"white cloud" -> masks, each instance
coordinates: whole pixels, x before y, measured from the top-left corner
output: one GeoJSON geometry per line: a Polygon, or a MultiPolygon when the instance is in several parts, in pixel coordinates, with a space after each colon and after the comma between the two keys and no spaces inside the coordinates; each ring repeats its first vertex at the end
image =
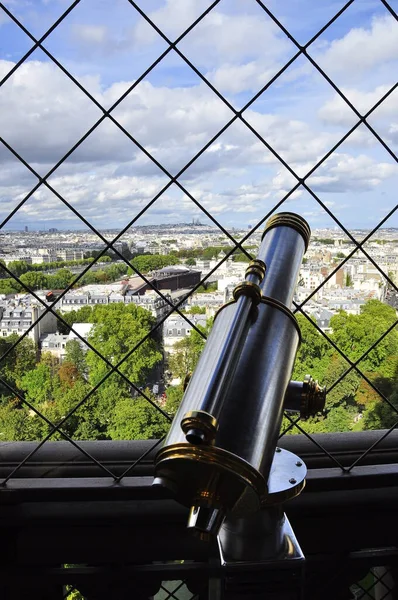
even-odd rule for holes
{"type": "Polygon", "coordinates": [[[344,193],[348,191],[358,192],[371,190],[386,180],[390,178],[398,175],[398,166],[394,164],[388,163],[378,162],[368,156],[362,154],[354,157],[348,154],[335,153],[307,180],[310,187],[317,191],[344,193]]]}
{"type": "MultiPolygon", "coordinates": [[[[375,187],[391,177],[398,176],[398,166],[390,163],[378,162],[370,157],[362,154],[358,156],[353,156],[349,154],[336,152],[319,167],[314,174],[310,176],[307,180],[309,187],[316,191],[343,193],[353,191],[358,192],[371,190],[375,187]]],[[[294,186],[297,181],[288,171],[279,171],[272,181],[272,185],[275,190],[289,190],[294,186]]]]}
{"type": "MultiPolygon", "coordinates": [[[[67,151],[101,114],[91,101],[52,64],[36,61],[30,61],[22,64],[9,80],[0,89],[0,127],[3,138],[29,161],[38,162],[56,162],[62,153],[67,151]]],[[[6,61],[0,61],[0,78],[14,64],[6,61]]]]}
{"type": "MultiPolygon", "coordinates": [[[[199,67],[219,90],[225,93],[235,93],[245,90],[257,91],[275,74],[281,63],[294,53],[295,49],[276,25],[255,4],[244,6],[242,12],[230,14],[222,10],[227,7],[221,3],[202,19],[179,44],[179,48],[195,65],[199,67]]],[[[209,2],[189,0],[167,0],[164,6],[148,15],[155,24],[173,40],[197,18],[208,6],[209,2]]],[[[159,36],[149,24],[140,20],[134,29],[133,37],[137,44],[145,44],[154,43],[159,36]]]]}
{"type": "Polygon", "coordinates": [[[285,37],[277,26],[260,10],[255,14],[240,13],[236,14],[227,14],[215,8],[203,19],[181,43],[183,49],[196,56],[202,65],[213,65],[217,67],[224,62],[241,64],[257,59],[262,59],[263,63],[271,63],[277,57],[282,55],[293,48],[292,44],[285,37]]]}
{"type": "Polygon", "coordinates": [[[281,156],[285,160],[296,170],[299,175],[304,175],[324,154],[332,145],[334,141],[334,136],[326,131],[319,130],[315,130],[307,123],[303,121],[290,119],[283,116],[266,114],[261,114],[249,109],[245,114],[246,119],[281,156]]]}
{"type": "MultiPolygon", "coordinates": [[[[120,176],[116,174],[117,164],[98,167],[95,171],[89,171],[55,175],[50,178],[49,184],[90,222],[97,227],[123,226],[139,212],[161,189],[167,180],[160,177],[148,177],[120,176]]],[[[37,221],[72,221],[75,227],[83,227],[82,223],[57,196],[52,193],[47,187],[41,186],[26,202],[19,210],[15,219],[22,220],[28,217],[37,221]]],[[[26,189],[14,186],[7,189],[0,186],[0,219],[16,204],[17,196],[19,201],[25,195],[26,189]],[[1,202],[2,197],[11,199],[6,203],[1,202]]],[[[170,207],[174,202],[177,209],[177,203],[166,194],[170,207]]],[[[159,205],[155,205],[152,214],[156,217],[159,205]]]]}
{"type": "Polygon", "coordinates": [[[381,65],[385,66],[388,62],[398,61],[398,23],[391,15],[387,14],[382,17],[374,17],[369,27],[352,28],[343,38],[333,40],[325,51],[318,51],[313,54],[319,64],[329,74],[340,74],[349,79],[360,79],[371,70],[381,65]]]}
{"type": "Polygon", "coordinates": [[[252,61],[243,65],[229,64],[225,64],[219,68],[207,73],[207,77],[219,91],[226,93],[235,94],[245,90],[256,92],[264,86],[272,77],[275,73],[276,69],[271,67],[265,68],[260,61],[252,61]]]}
{"type": "Polygon", "coordinates": [[[106,42],[108,38],[108,31],[106,26],[94,25],[89,25],[73,24],[72,29],[73,35],[76,41],[80,41],[84,43],[100,45],[106,42]]]}
{"type": "MultiPolygon", "coordinates": [[[[5,139],[41,172],[46,172],[100,116],[101,112],[51,63],[31,61],[24,64],[3,87],[0,93],[0,128],[5,139]]],[[[168,180],[113,123],[106,119],[99,127],[51,178],[51,184],[86,217],[97,225],[124,224],[153,197],[168,180]]],[[[174,173],[233,116],[227,107],[203,84],[193,87],[167,88],[144,81],[118,107],[114,115],[133,135],[174,173]]],[[[251,214],[263,210],[265,200],[270,204],[290,190],[296,181],[265,148],[263,144],[238,120],[216,142],[185,174],[184,181],[206,208],[218,215],[230,212],[251,214]]],[[[248,120],[299,174],[305,174],[331,145],[331,135],[301,120],[248,110],[245,115],[248,120]]],[[[310,180],[315,190],[340,192],[371,189],[395,175],[392,165],[364,156],[354,157],[347,153],[334,155],[310,180]]],[[[7,153],[0,148],[0,157],[3,167],[0,177],[0,209],[4,216],[28,190],[7,153]]],[[[30,218],[68,219],[69,212],[42,187],[20,212],[30,218]]],[[[99,101],[105,105],[115,101],[126,82],[118,82],[102,90],[100,77],[92,77],[99,101]]],[[[190,202],[182,205],[182,192],[166,194],[170,214],[191,214],[198,209],[190,202]]],[[[0,60],[0,75],[8,69],[13,63],[0,60]]],[[[160,205],[157,201],[151,214],[160,218],[160,205]]],[[[398,128],[390,122],[391,135],[397,135],[398,128]]]]}
{"type": "MultiPolygon", "coordinates": [[[[319,118],[326,123],[350,126],[358,120],[355,114],[343,99],[336,93],[331,99],[324,104],[318,112],[319,118]]],[[[365,114],[391,89],[392,85],[384,85],[376,87],[374,90],[367,92],[352,88],[347,88],[343,87],[341,90],[357,109],[361,114],[365,114]]],[[[374,116],[378,118],[387,117],[391,117],[397,114],[398,104],[398,94],[393,92],[374,112],[374,116]]]]}
{"type": "MultiPolygon", "coordinates": [[[[182,32],[209,6],[210,2],[206,0],[167,0],[163,6],[156,10],[151,12],[147,11],[144,5],[143,8],[151,19],[167,36],[175,39],[182,32]]],[[[136,24],[134,36],[136,41],[140,44],[148,44],[152,43],[159,37],[154,28],[142,19],[136,24]]]]}

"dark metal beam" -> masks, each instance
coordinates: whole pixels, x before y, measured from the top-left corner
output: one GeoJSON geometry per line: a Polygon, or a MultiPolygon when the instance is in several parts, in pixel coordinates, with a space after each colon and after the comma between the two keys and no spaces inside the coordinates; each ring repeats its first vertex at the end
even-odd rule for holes
{"type": "MultiPolygon", "coordinates": [[[[101,470],[68,442],[48,442],[18,471],[17,478],[52,477],[50,478],[101,477],[101,470]]],[[[130,474],[134,476],[151,476],[153,472],[153,462],[158,446],[151,453],[150,449],[154,444],[155,440],[135,441],[104,441],[78,442],[88,452],[118,476],[133,463],[148,452],[146,456],[138,462],[130,474]]],[[[373,431],[321,434],[311,436],[345,466],[349,466],[356,460],[374,443],[379,440],[383,433],[382,429],[373,431]]],[[[332,467],[333,463],[312,441],[302,435],[286,435],[278,442],[281,447],[298,455],[303,459],[309,469],[332,467]]],[[[38,444],[34,442],[1,442],[0,447],[0,479],[5,478],[38,444]]],[[[398,430],[393,430],[360,464],[364,465],[398,463],[398,430]]]]}

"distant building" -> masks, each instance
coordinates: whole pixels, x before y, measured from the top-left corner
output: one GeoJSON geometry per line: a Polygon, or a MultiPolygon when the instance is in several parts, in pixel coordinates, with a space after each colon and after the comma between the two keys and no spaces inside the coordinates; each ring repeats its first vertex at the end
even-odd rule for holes
{"type": "MultiPolygon", "coordinates": [[[[179,341],[190,335],[193,328],[183,317],[176,313],[172,313],[164,322],[163,327],[163,343],[165,352],[170,354],[173,353],[173,346],[179,341]]],[[[187,317],[195,326],[200,325],[204,327],[206,324],[207,319],[206,315],[192,315],[188,314],[187,317]]]]}
{"type": "Polygon", "coordinates": [[[58,249],[55,251],[57,258],[57,260],[65,261],[65,262],[69,261],[73,261],[80,260],[84,258],[84,252],[80,250],[68,249],[58,249]]]}
{"type": "Polygon", "coordinates": [[[201,272],[177,265],[163,268],[152,273],[153,280],[152,282],[153,286],[160,290],[169,290],[173,291],[184,288],[189,288],[193,287],[199,283],[201,279],[201,272]]]}
{"type": "MultiPolygon", "coordinates": [[[[226,289],[232,287],[232,289],[239,283],[242,281],[243,277],[238,275],[234,275],[230,276],[227,276],[222,278],[217,281],[217,290],[220,292],[225,292],[226,289]]],[[[228,291],[227,294],[229,293],[228,291]]]]}
{"type": "Polygon", "coordinates": [[[343,310],[349,314],[359,315],[361,311],[361,307],[366,303],[365,299],[343,299],[339,300],[328,300],[328,307],[332,310],[336,311],[343,310]]]}
{"type": "Polygon", "coordinates": [[[66,354],[66,344],[68,341],[68,336],[58,332],[52,333],[42,334],[39,341],[41,352],[48,352],[55,356],[61,363],[64,359],[66,354]]]}
{"type": "Polygon", "coordinates": [[[197,269],[201,271],[203,274],[207,274],[211,269],[211,261],[208,259],[196,259],[196,265],[197,269]]]}
{"type": "Polygon", "coordinates": [[[124,303],[125,300],[124,295],[122,292],[118,292],[114,291],[110,293],[108,297],[108,302],[109,304],[116,303],[124,303]]]}
{"type": "MultiPolygon", "coordinates": [[[[158,295],[153,289],[152,291],[148,291],[144,294],[140,295],[131,294],[127,291],[125,298],[125,303],[132,303],[148,310],[158,321],[170,312],[171,308],[169,303],[158,295]]],[[[163,295],[172,303],[172,298],[168,292],[163,295]]]]}
{"type": "Polygon", "coordinates": [[[317,273],[311,270],[303,269],[300,272],[299,280],[301,285],[305,288],[313,290],[319,286],[323,282],[324,278],[323,273],[317,273]]]}
{"type": "Polygon", "coordinates": [[[57,262],[58,258],[56,254],[39,254],[31,256],[31,260],[32,264],[44,264],[52,262],[57,262]]]}
{"type": "Polygon", "coordinates": [[[311,307],[312,308],[307,308],[307,312],[315,319],[317,324],[320,329],[326,333],[331,332],[330,324],[330,320],[335,313],[332,311],[325,308],[320,307],[315,309],[311,307]]]}
{"type": "Polygon", "coordinates": [[[33,340],[35,344],[38,344],[41,336],[46,333],[55,333],[57,330],[57,317],[48,311],[41,317],[45,311],[44,307],[34,306],[33,305],[28,308],[18,306],[5,309],[1,317],[0,326],[0,334],[3,338],[14,333],[20,336],[23,334],[34,324],[27,336],[33,340]]]}
{"type": "Polygon", "coordinates": [[[189,303],[192,306],[204,307],[209,315],[214,314],[224,303],[225,294],[220,292],[211,292],[207,293],[203,293],[195,294],[190,298],[189,303]]]}
{"type": "Polygon", "coordinates": [[[29,264],[33,263],[32,262],[32,257],[26,254],[16,254],[12,255],[10,254],[4,255],[0,255],[0,259],[6,264],[7,267],[10,262],[19,261],[23,261],[29,264]]]}
{"type": "Polygon", "coordinates": [[[74,341],[72,340],[78,341],[81,347],[84,351],[88,350],[88,347],[80,338],[87,340],[94,326],[94,323],[73,323],[72,328],[68,336],[68,341],[74,341]]]}
{"type": "Polygon", "coordinates": [[[93,323],[74,323],[72,326],[73,330],[70,331],[69,334],[62,334],[58,332],[54,333],[49,333],[41,335],[40,340],[40,346],[41,352],[49,352],[61,362],[65,359],[67,342],[74,340],[78,342],[83,350],[86,351],[90,348],[80,339],[79,335],[86,341],[94,325],[93,323]]]}
{"type": "Polygon", "coordinates": [[[77,292],[71,292],[64,295],[61,301],[61,306],[59,307],[62,312],[68,312],[73,310],[77,310],[89,304],[90,297],[89,293],[84,293],[76,291],[77,292]]]}

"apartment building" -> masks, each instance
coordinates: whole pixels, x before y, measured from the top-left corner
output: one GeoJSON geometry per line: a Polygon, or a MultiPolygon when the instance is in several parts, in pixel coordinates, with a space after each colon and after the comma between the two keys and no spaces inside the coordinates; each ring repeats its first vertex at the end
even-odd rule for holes
{"type": "Polygon", "coordinates": [[[7,307],[2,314],[0,324],[0,336],[6,337],[12,334],[22,335],[34,324],[31,330],[29,331],[28,336],[37,345],[41,336],[46,333],[55,333],[57,330],[57,319],[52,313],[46,312],[44,307],[32,305],[28,307],[22,306],[17,306],[7,307]]]}

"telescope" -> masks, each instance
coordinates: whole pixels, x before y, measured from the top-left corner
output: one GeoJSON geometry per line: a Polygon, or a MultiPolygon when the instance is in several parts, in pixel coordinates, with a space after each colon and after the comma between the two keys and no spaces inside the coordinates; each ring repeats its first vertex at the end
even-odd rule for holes
{"type": "Polygon", "coordinates": [[[306,467],[299,457],[277,446],[284,410],[299,412],[303,419],[324,410],[326,390],[308,375],[302,382],[290,381],[301,337],[300,328],[291,308],[302,259],[310,240],[310,228],[303,218],[293,213],[282,212],[272,216],[266,224],[256,259],[249,262],[244,281],[235,287],[232,300],[221,307],[215,317],[213,326],[196,368],[189,382],[164,444],[156,456],[154,485],[166,488],[178,502],[190,508],[188,527],[203,540],[217,539],[223,561],[263,560],[283,555],[299,556],[301,551],[283,511],[284,503],[299,494],[305,485],[306,467]]]}

